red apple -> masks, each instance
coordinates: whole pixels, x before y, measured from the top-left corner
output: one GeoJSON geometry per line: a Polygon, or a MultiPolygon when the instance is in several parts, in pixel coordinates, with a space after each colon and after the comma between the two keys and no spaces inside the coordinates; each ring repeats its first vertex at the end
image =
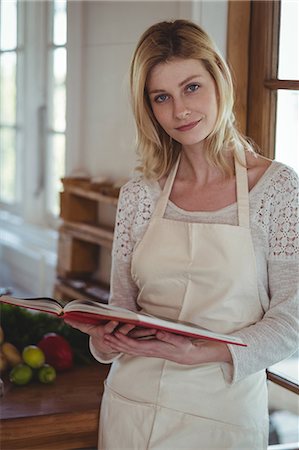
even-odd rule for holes
{"type": "Polygon", "coordinates": [[[48,333],[41,339],[38,345],[43,351],[46,358],[46,362],[52,366],[58,371],[64,371],[70,369],[73,365],[73,352],[71,347],[67,340],[61,336],[55,333],[48,333]]]}

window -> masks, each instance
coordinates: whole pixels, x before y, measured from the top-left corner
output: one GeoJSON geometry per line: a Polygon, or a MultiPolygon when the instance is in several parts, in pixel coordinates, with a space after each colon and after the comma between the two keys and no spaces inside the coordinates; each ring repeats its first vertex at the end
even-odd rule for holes
{"type": "Polygon", "coordinates": [[[18,27],[17,0],[6,2],[1,1],[0,18],[1,29],[0,38],[0,142],[0,201],[10,206],[16,204],[20,199],[20,187],[18,182],[19,176],[20,163],[19,144],[23,129],[21,121],[22,119],[19,106],[21,102],[21,87],[20,70],[22,66],[23,52],[23,35],[18,27]]]}
{"type": "Polygon", "coordinates": [[[288,0],[283,0],[279,2],[275,1],[263,2],[253,2],[251,8],[251,43],[250,47],[248,107],[247,134],[258,143],[266,156],[273,157],[292,166],[299,172],[299,155],[298,151],[299,135],[298,125],[299,107],[299,98],[298,93],[299,89],[298,72],[299,63],[298,58],[299,51],[298,44],[298,23],[299,3],[288,0]]]}
{"type": "Polygon", "coordinates": [[[299,172],[299,133],[298,129],[299,119],[299,89],[292,89],[292,82],[299,79],[299,29],[298,25],[299,11],[299,3],[285,0],[281,0],[280,28],[279,39],[278,80],[292,80],[289,84],[289,89],[278,89],[277,94],[276,134],[275,145],[275,158],[293,167],[299,172]]]}
{"type": "Polygon", "coordinates": [[[9,210],[21,216],[29,222],[44,225],[54,224],[59,211],[58,195],[60,188],[60,181],[65,169],[65,146],[66,78],[67,52],[66,46],[67,36],[67,0],[56,0],[44,2],[24,2],[20,0],[0,1],[0,18],[1,22],[0,45],[0,75],[1,79],[0,100],[0,201],[1,209],[9,210]]]}
{"type": "Polygon", "coordinates": [[[270,0],[257,2],[245,1],[229,1],[228,28],[228,47],[227,51],[229,63],[235,76],[236,94],[236,117],[242,131],[253,139],[259,146],[265,156],[277,159],[290,165],[299,171],[299,150],[298,123],[299,109],[298,98],[299,83],[298,79],[299,31],[298,25],[299,3],[291,0],[274,1],[270,0]]]}

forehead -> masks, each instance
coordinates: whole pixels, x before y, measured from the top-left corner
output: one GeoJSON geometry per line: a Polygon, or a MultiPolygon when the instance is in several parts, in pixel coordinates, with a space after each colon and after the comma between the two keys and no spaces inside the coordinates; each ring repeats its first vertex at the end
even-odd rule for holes
{"type": "Polygon", "coordinates": [[[157,64],[151,71],[148,77],[147,84],[148,89],[153,90],[151,89],[164,88],[171,83],[175,82],[177,84],[191,76],[209,76],[208,72],[201,61],[194,59],[185,59],[175,58],[175,59],[157,64]]]}

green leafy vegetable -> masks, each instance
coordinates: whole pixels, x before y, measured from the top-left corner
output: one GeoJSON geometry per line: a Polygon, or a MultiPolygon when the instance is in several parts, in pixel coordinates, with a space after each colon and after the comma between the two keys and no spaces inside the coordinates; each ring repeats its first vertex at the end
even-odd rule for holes
{"type": "Polygon", "coordinates": [[[94,360],[89,350],[89,336],[65,324],[63,320],[54,317],[49,314],[31,311],[11,305],[5,304],[0,304],[0,322],[4,331],[5,341],[12,343],[21,351],[27,345],[37,344],[46,333],[53,332],[63,336],[70,344],[74,353],[74,361],[78,364],[89,364],[94,360]]]}

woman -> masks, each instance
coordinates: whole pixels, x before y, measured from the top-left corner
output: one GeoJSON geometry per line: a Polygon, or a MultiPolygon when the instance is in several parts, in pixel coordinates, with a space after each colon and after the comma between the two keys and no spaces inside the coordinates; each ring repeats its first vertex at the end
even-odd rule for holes
{"type": "Polygon", "coordinates": [[[96,359],[103,362],[113,362],[106,384],[101,411],[99,449],[266,449],[268,440],[267,390],[265,368],[291,355],[297,348],[298,228],[298,180],[292,169],[259,156],[235,128],[233,114],[233,90],[229,69],[202,28],[188,21],[178,20],[154,25],[145,32],[138,43],[131,66],[131,87],[133,106],[138,132],[142,176],[131,180],[122,188],[116,222],[111,281],[111,303],[131,309],[195,323],[216,332],[230,333],[241,337],[249,346],[245,348],[211,341],[196,340],[161,331],[135,329],[130,325],[119,326],[115,321],[98,327],[70,323],[91,336],[91,349],[96,359]]]}

